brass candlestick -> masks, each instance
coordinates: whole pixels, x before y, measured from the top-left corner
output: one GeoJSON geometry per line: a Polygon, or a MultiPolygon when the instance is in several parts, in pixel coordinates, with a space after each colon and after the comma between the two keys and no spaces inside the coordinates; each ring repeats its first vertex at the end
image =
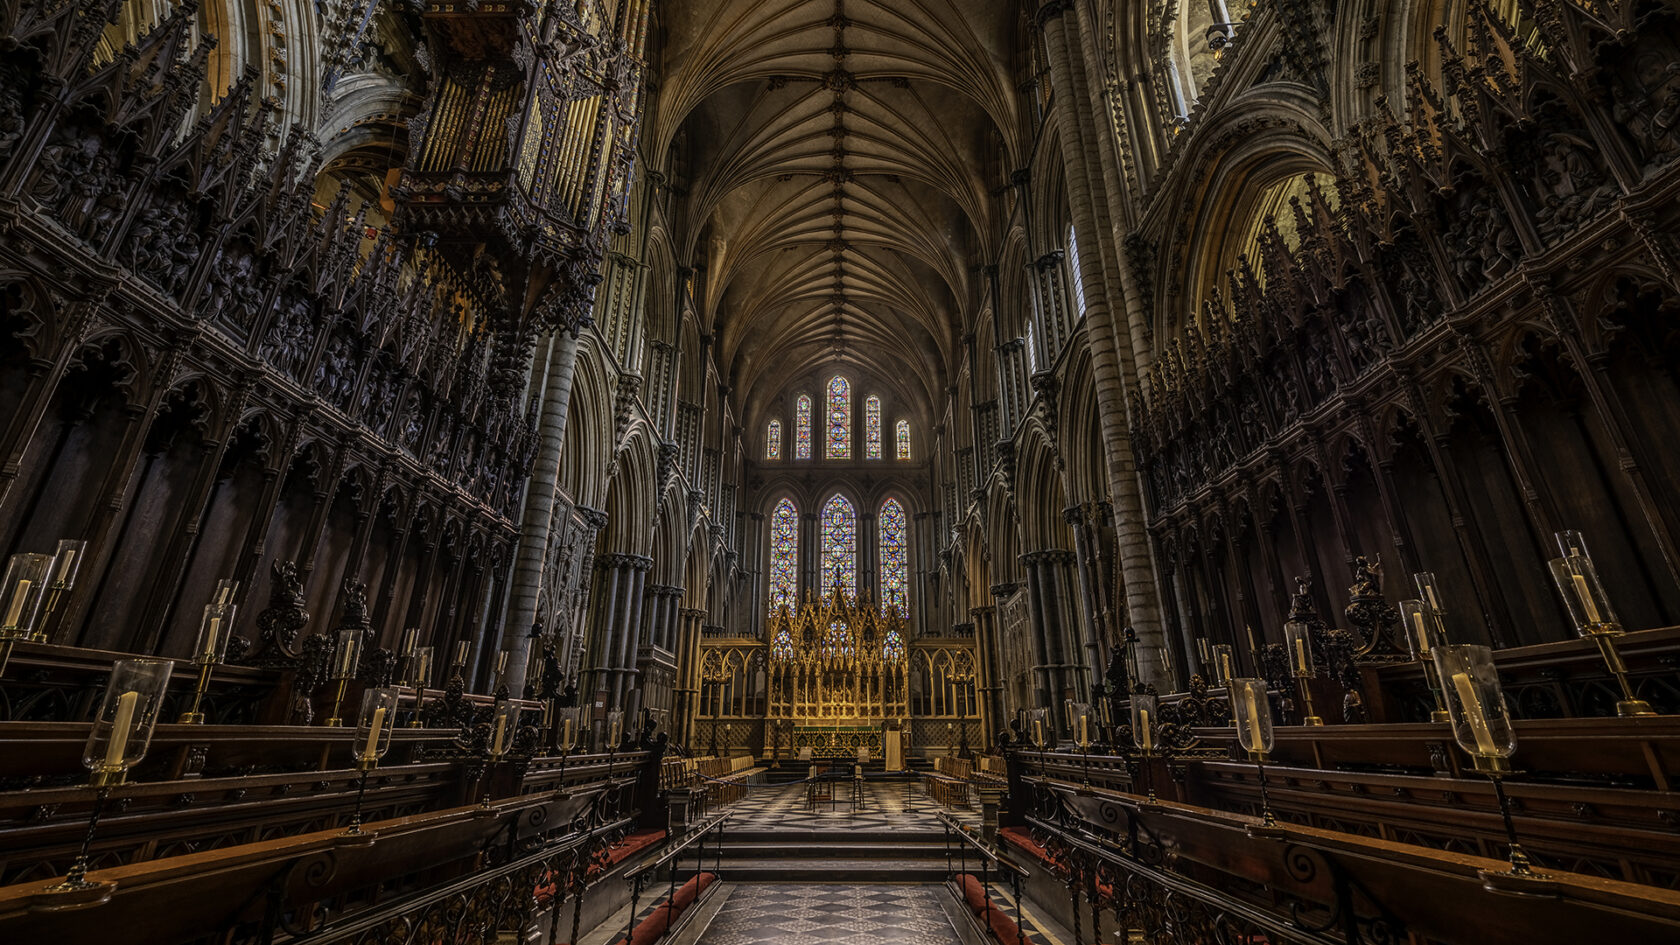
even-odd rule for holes
{"type": "Polygon", "coordinates": [[[1650,704],[1636,696],[1628,679],[1626,667],[1615,647],[1614,638],[1622,633],[1622,628],[1580,534],[1574,531],[1561,531],[1556,536],[1563,555],[1547,563],[1579,634],[1593,640],[1609,672],[1615,677],[1624,697],[1614,706],[1619,717],[1636,717],[1657,715],[1650,704]]]}
{"type": "Polygon", "coordinates": [[[333,705],[330,715],[323,723],[327,726],[339,726],[344,723],[339,714],[349,681],[355,674],[359,661],[363,638],[361,629],[347,628],[339,632],[333,659],[334,675],[337,683],[333,705]]]}
{"type": "Polygon", "coordinates": [[[194,659],[199,669],[191,708],[179,717],[178,722],[184,724],[204,724],[205,718],[201,706],[213,668],[223,660],[233,624],[235,609],[233,605],[225,602],[232,596],[228,594],[220,594],[213,602],[204,608],[194,659]]]}
{"type": "Polygon", "coordinates": [[[1324,726],[1324,720],[1317,715],[1313,705],[1311,681],[1317,674],[1315,658],[1312,645],[1311,628],[1305,621],[1291,620],[1284,625],[1289,658],[1302,694],[1304,711],[1301,725],[1310,726],[1324,726]]]}

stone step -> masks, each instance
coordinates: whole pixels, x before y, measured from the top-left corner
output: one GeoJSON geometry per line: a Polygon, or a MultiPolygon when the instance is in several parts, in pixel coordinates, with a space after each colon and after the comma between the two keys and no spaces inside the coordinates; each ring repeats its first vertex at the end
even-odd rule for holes
{"type": "MultiPolygon", "coordinates": [[[[947,875],[943,859],[861,858],[733,859],[725,855],[717,869],[720,877],[729,882],[848,882],[857,883],[906,882],[932,883],[943,881],[947,875]]],[[[709,860],[706,868],[713,868],[709,860]]]]}
{"type": "Polygon", "coordinates": [[[864,842],[832,840],[828,841],[813,841],[802,839],[792,842],[786,834],[779,839],[743,842],[726,838],[722,845],[725,858],[797,859],[844,858],[938,859],[943,863],[946,847],[942,842],[935,840],[904,840],[864,842]]]}

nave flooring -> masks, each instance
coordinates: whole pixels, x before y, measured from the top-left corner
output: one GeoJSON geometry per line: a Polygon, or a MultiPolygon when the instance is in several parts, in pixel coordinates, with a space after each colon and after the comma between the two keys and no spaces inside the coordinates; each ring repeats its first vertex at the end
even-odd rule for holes
{"type": "MultiPolygon", "coordinates": [[[[840,784],[833,803],[809,811],[804,784],[759,785],[730,808],[717,869],[721,884],[665,945],[800,945],[975,945],[973,934],[959,931],[963,911],[946,885],[945,830],[936,815],[942,808],[911,781],[868,781],[854,811],[848,784],[840,784]]],[[[625,941],[625,931],[656,911],[660,902],[642,902],[633,921],[626,908],[580,945],[614,945],[625,941]]],[[[1023,917],[1029,943],[1064,945],[1072,941],[1061,928],[1029,907],[1023,917]]],[[[949,810],[961,822],[978,824],[978,811],[949,810]]],[[[1015,902],[1000,886],[996,896],[1014,916],[1015,902]]],[[[713,853],[706,853],[706,869],[713,869],[713,853]]]]}

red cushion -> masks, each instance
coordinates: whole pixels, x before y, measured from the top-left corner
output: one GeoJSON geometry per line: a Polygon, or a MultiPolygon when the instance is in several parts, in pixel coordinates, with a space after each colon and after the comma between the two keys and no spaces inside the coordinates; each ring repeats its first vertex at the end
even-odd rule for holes
{"type": "Polygon", "coordinates": [[[985,891],[981,883],[972,874],[961,874],[960,880],[966,902],[972,910],[978,913],[986,908],[987,902],[985,891]]]}

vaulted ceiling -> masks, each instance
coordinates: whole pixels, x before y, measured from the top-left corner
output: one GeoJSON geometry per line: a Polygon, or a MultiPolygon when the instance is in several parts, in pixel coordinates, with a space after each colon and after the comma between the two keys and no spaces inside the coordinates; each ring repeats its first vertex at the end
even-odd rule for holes
{"type": "Polygon", "coordinates": [[[1014,77],[1020,23],[1018,5],[1007,0],[686,0],[666,6],[658,104],[644,137],[648,149],[685,189],[670,225],[677,258],[706,267],[706,298],[697,300],[716,337],[716,353],[748,423],[757,424],[791,379],[833,365],[858,365],[900,387],[894,392],[926,421],[960,370],[960,336],[984,298],[983,265],[991,262],[1000,242],[1000,187],[1021,160],[1021,98],[1014,77]]]}

